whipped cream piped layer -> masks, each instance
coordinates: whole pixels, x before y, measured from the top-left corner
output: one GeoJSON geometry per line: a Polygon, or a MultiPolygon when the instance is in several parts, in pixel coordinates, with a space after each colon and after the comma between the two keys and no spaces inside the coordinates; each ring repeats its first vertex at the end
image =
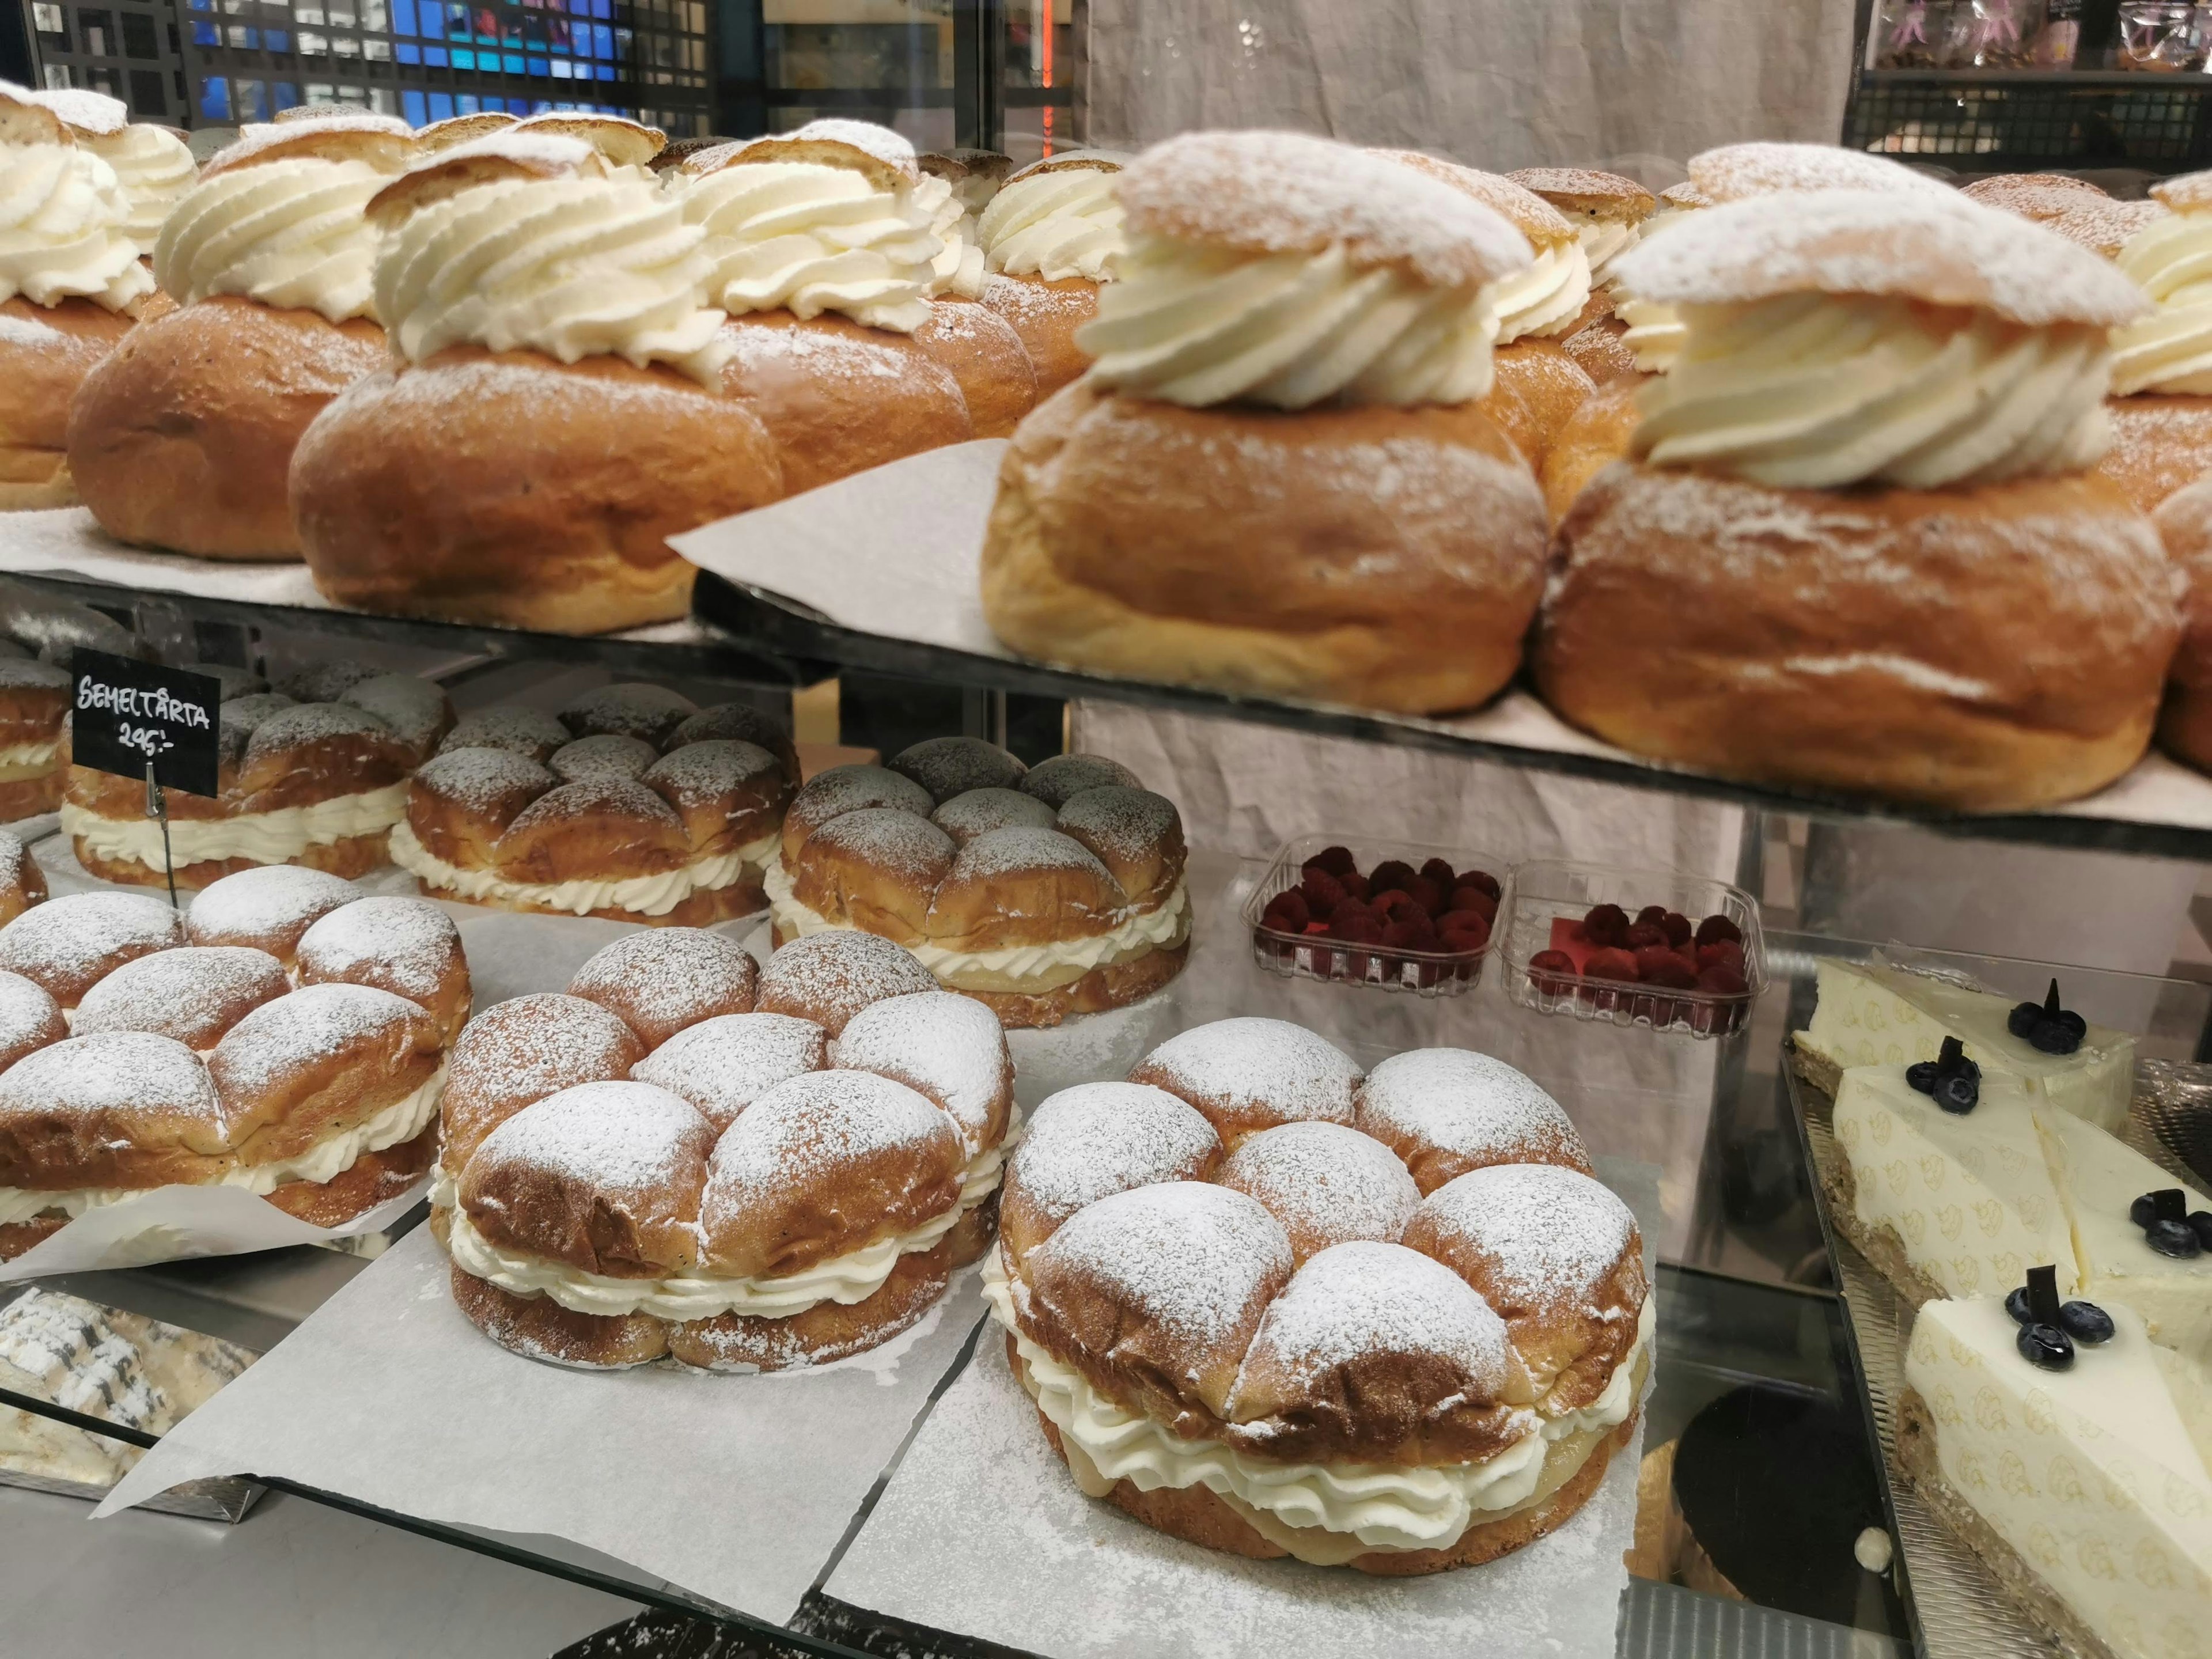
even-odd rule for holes
{"type": "Polygon", "coordinates": [[[1642,228],[1636,223],[1617,221],[1583,221],[1578,228],[1578,238],[1589,264],[1592,283],[1597,287],[1606,287],[1613,280],[1610,268],[1614,260],[1634,246],[1640,239],[1642,228]]]}
{"type": "Polygon", "coordinates": [[[944,242],[933,226],[935,206],[915,186],[882,188],[856,170],[811,162],[764,161],[734,164],[684,183],[676,192],[687,222],[704,231],[711,268],[706,286],[710,300],[732,315],[785,308],[803,320],[831,311],[870,326],[909,334],[925,323],[944,242]]]}
{"type": "Polygon", "coordinates": [[[52,738],[0,745],[0,782],[48,775],[58,766],[59,739],[58,736],[52,738]]]}
{"type": "Polygon", "coordinates": [[[932,264],[933,277],[930,292],[933,296],[949,294],[957,298],[975,300],[981,295],[987,273],[983,252],[976,239],[976,223],[947,179],[926,174],[916,189],[916,202],[930,216],[931,228],[942,245],[932,264]]]}
{"type": "Polygon", "coordinates": [[[1593,272],[1586,252],[1579,240],[1539,251],[1530,268],[1498,281],[1486,290],[1486,298],[1499,319],[1496,343],[1504,344],[1526,337],[1557,337],[1571,328],[1589,299],[1593,272]]]}
{"type": "Polygon", "coordinates": [[[724,317],[704,297],[710,268],[701,228],[685,222],[682,204],[635,170],[619,169],[611,177],[501,180],[470,188],[415,210],[386,237],[374,265],[376,307],[399,355],[416,363],[452,345],[475,344],[493,351],[532,349],[568,364],[592,356],[617,356],[639,367],[663,362],[714,390],[731,348],[719,337],[724,317]]]}
{"type": "Polygon", "coordinates": [[[1638,299],[1615,286],[1614,314],[1627,325],[1622,342],[1633,356],[1638,369],[1648,374],[1663,374],[1670,368],[1686,338],[1687,328],[1678,308],[1662,303],[1638,299]]]}
{"type": "MultiPolygon", "coordinates": [[[[315,846],[384,832],[399,821],[405,809],[405,783],[300,805],[213,819],[171,818],[167,846],[176,868],[206,860],[244,859],[264,864],[284,863],[315,846]]],[[[159,821],[143,818],[119,820],[100,817],[76,804],[64,801],[59,808],[61,832],[81,841],[87,850],[104,860],[132,860],[159,872],[164,869],[164,842],[159,821]]]]}
{"type": "Polygon", "coordinates": [[[1093,167],[1068,167],[1041,173],[1009,183],[993,198],[978,218],[978,235],[989,270],[1054,282],[1080,277],[1100,283],[1112,278],[1123,249],[1122,210],[1114,191],[1115,172],[1093,167]]]}
{"type": "MultiPolygon", "coordinates": [[[[945,984],[958,988],[963,977],[977,976],[1036,981],[1039,991],[1068,982],[1101,965],[1176,942],[1186,930],[1189,903],[1186,886],[1180,882],[1158,908],[1134,915],[1104,933],[1042,944],[1024,944],[975,951],[954,951],[925,940],[902,946],[945,984]]],[[[769,863],[763,878],[774,922],[788,939],[852,928],[830,920],[796,899],[791,876],[780,860],[769,863]]]]}
{"type": "Polygon", "coordinates": [[[1634,439],[1636,453],[1658,465],[1704,467],[1777,488],[1832,488],[1873,481],[1915,489],[1977,485],[2025,475],[2075,473],[2094,463],[2111,440],[2103,404],[2112,368],[2106,330],[2085,325],[2021,326],[1981,311],[1939,310],[1896,297],[1789,293],[1740,305],[1683,305],[1684,343],[1666,374],[1640,393],[1644,416],[1634,439]]]}
{"type": "Polygon", "coordinates": [[[579,915],[614,908],[645,916],[665,915],[696,891],[728,887],[750,873],[756,878],[775,856],[781,833],[776,830],[727,854],[714,855],[672,871],[631,878],[578,878],[555,884],[518,883],[494,871],[459,867],[428,852],[404,818],[392,825],[390,848],[392,862],[417,877],[427,889],[473,902],[527,904],[579,915]]]}
{"type": "MultiPolygon", "coordinates": [[[[419,1088],[386,1106],[358,1125],[325,1135],[301,1152],[280,1160],[232,1166],[206,1184],[241,1188],[262,1197],[290,1181],[326,1182],[351,1167],[362,1155],[412,1140],[428,1127],[437,1112],[447,1070],[442,1060],[437,1072],[419,1088]]],[[[90,1188],[60,1190],[0,1188],[0,1226],[58,1211],[73,1219],[88,1211],[135,1197],[153,1188],[90,1188]]]]}
{"type": "Polygon", "coordinates": [[[2212,394],[2212,212],[2176,213],[2156,220],[2132,236],[2118,256],[2118,267],[2145,290],[2158,307],[2152,316],[2115,330],[2112,392],[2118,397],[2141,392],[2212,394]]]}
{"type": "Polygon", "coordinates": [[[152,291],[155,282],[137,262],[139,249],[129,229],[131,216],[129,201],[112,166],[88,149],[53,145],[0,143],[0,301],[21,295],[37,306],[52,307],[70,298],[88,298],[112,311],[122,311],[152,291]]]}
{"type": "Polygon", "coordinates": [[[365,216],[368,203],[390,178],[363,161],[293,157],[231,168],[196,184],[172,209],[153,246],[155,272],[161,288],[181,305],[222,295],[240,295],[274,307],[313,310],[333,323],[375,316],[371,276],[378,236],[365,216]]]}
{"type": "Polygon", "coordinates": [[[172,133],[158,126],[134,123],[111,135],[79,136],[78,143],[107,161],[118,177],[129,210],[125,228],[142,255],[150,255],[167,215],[195,184],[198,171],[187,146],[172,133]]]}
{"type": "Polygon", "coordinates": [[[1447,1549],[1476,1522],[1493,1519],[1535,1497],[1551,1444],[1572,1435],[1614,1428],[1636,1408],[1638,1368],[1652,1341],[1656,1297],[1646,1297],[1635,1342],[1593,1404],[1550,1416],[1524,1411],[1525,1433],[1506,1449],[1485,1462],[1428,1466],[1270,1462],[1220,1442],[1182,1437],[1148,1417],[1126,1411],[1021,1332],[1015,1322],[1012,1287],[998,1247],[985,1257],[981,1285],[993,1316],[1014,1339],[1023,1385],[1061,1435],[1072,1471],[1090,1496],[1101,1497],[1122,1478],[1145,1491],[1204,1486],[1237,1507],[1277,1545],[1311,1565],[1338,1565],[1365,1552],[1447,1549]]]}
{"type": "Polygon", "coordinates": [[[1360,269],[1339,243],[1316,252],[1250,255],[1139,232],[1119,262],[1120,280],[1102,286],[1097,317],[1079,331],[1078,344],[1096,358],[1091,377],[1104,385],[1194,408],[1235,401],[1298,410],[1329,400],[1354,404],[1453,404],[1483,397],[1492,383],[1492,341],[1497,322],[1481,289],[1433,289],[1393,265],[1360,269]]]}

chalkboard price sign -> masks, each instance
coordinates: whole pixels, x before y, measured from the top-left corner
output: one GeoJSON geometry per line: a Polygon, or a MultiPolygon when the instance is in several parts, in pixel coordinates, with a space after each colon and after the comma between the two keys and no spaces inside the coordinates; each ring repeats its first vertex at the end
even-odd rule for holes
{"type": "Polygon", "coordinates": [[[161,785],[205,798],[219,795],[219,681],[214,678],[82,647],[72,652],[71,755],[74,763],[143,781],[149,759],[161,785]]]}

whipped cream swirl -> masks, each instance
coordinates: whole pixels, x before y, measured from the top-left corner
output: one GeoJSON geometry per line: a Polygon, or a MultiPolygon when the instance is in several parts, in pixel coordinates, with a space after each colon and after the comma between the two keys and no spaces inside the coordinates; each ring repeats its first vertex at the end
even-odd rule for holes
{"type": "Polygon", "coordinates": [[[943,246],[933,263],[932,296],[950,293],[957,298],[975,300],[981,297],[987,274],[983,252],[977,241],[975,220],[959,199],[950,181],[935,176],[925,176],[917,188],[916,202],[930,213],[932,229],[943,246]]]}
{"type": "Polygon", "coordinates": [[[222,295],[240,295],[274,307],[313,310],[333,323],[374,315],[371,277],[378,236],[365,216],[368,202],[388,180],[389,176],[364,161],[295,157],[229,168],[197,184],[172,210],[153,246],[155,272],[162,289],[182,305],[222,295]]]}
{"type": "Polygon", "coordinates": [[[1139,233],[1119,264],[1120,279],[1101,287],[1098,315],[1078,332],[1078,345],[1096,357],[1091,376],[1108,386],[1194,408],[1235,401],[1299,410],[1328,400],[1353,404],[1453,404],[1483,397],[1492,383],[1492,340],[1497,322],[1483,289],[1435,289],[1393,267],[1359,268],[1338,243],[1317,252],[1252,255],[1139,233]]]}
{"type": "Polygon", "coordinates": [[[1639,299],[1615,286],[1614,314],[1627,325],[1622,342],[1634,356],[1637,368],[1646,374],[1664,374],[1680,353],[1686,335],[1686,328],[1680,311],[1673,306],[1639,299]]]}
{"type": "Polygon", "coordinates": [[[568,364],[592,356],[618,356],[639,367],[662,362],[715,390],[730,348],[720,337],[724,317],[704,299],[709,266],[700,228],[685,222],[681,204],[641,175],[622,169],[611,177],[499,181],[462,191],[410,214],[384,240],[374,265],[375,304],[399,356],[417,363],[451,346],[471,343],[494,351],[533,349],[568,364]]]}
{"type": "Polygon", "coordinates": [[[52,307],[69,298],[89,298],[111,311],[123,310],[153,290],[154,281],[137,263],[138,249],[129,233],[130,207],[121,185],[110,164],[88,149],[53,144],[0,144],[0,301],[20,295],[40,306],[52,307]]]}
{"type": "Polygon", "coordinates": [[[2157,219],[2131,237],[2118,256],[2118,269],[2143,289],[2158,307],[2154,315],[2114,331],[2113,396],[2144,392],[2212,394],[2212,212],[2176,214],[2157,219]]]}
{"type": "Polygon", "coordinates": [[[1571,329],[1589,299],[1592,276],[1589,260],[1581,242],[1576,241],[1538,252],[1531,267],[1498,280],[1486,291],[1488,301],[1498,317],[1498,344],[1532,337],[1556,337],[1571,329]]]}
{"type": "Polygon", "coordinates": [[[112,135],[79,136],[78,143],[107,161],[116,173],[130,211],[125,228],[142,255],[150,255],[161,229],[173,207],[193,187],[198,171],[187,146],[169,131],[156,126],[135,123],[112,135]]]}
{"type": "Polygon", "coordinates": [[[2112,366],[2106,330],[2085,326],[2021,327],[1984,312],[1940,311],[1899,298],[1798,294],[1741,304],[1683,306],[1684,346],[1668,374],[1641,393],[1644,416],[1634,441],[1637,453],[1660,465],[1703,467],[1778,488],[1825,489],[1870,482],[1922,489],[1985,483],[2024,475],[2075,472],[2093,464],[2109,442],[2109,422],[2102,406],[2112,366]]]}
{"type": "Polygon", "coordinates": [[[1578,237],[1589,263],[1594,285],[1605,286],[1611,279],[1609,267],[1619,257],[1635,246],[1640,239],[1640,229],[1638,224],[1616,221],[1584,221],[1578,228],[1578,237]]]}
{"type": "Polygon", "coordinates": [[[990,270],[1052,282],[1079,277],[1103,283],[1115,276],[1115,264],[1123,252],[1122,210],[1114,191],[1115,173],[1086,166],[1044,172],[1009,183],[993,198],[978,219],[978,234],[990,270]]]}
{"type": "Polygon", "coordinates": [[[803,320],[831,311],[870,326],[909,334],[929,320],[927,297],[939,280],[936,263],[945,246],[933,225],[938,204],[926,202],[918,187],[882,189],[856,170],[811,162],[767,161],[733,164],[684,184],[679,196],[686,221],[704,229],[711,270],[706,289],[711,301],[732,315],[785,308],[803,320]]]}

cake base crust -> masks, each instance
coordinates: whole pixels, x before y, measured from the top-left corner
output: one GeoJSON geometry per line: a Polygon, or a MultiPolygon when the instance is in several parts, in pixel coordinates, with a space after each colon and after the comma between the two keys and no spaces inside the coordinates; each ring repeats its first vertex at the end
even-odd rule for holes
{"type": "MultiPolygon", "coordinates": [[[[1902,1236],[1887,1224],[1869,1226],[1856,1213],[1856,1176],[1848,1157],[1838,1149],[1828,1168],[1817,1173],[1827,1201],[1831,1224],[1915,1308],[1928,1301],[1943,1299],[1946,1292],[1911,1265],[1908,1248],[1902,1236]]],[[[1799,1045],[1793,1037],[1790,1062],[1802,1080],[1832,1102],[1834,1091],[1840,1083],[1843,1070],[1830,1060],[1799,1045]]]]}
{"type": "MultiPolygon", "coordinates": [[[[383,831],[312,844],[285,864],[326,872],[349,879],[367,875],[389,863],[387,833],[383,831]]],[[[112,883],[165,888],[169,878],[161,871],[136,859],[110,859],[91,853],[82,837],[71,837],[76,857],[87,873],[112,883]]],[[[261,860],[235,859],[203,860],[179,866],[173,873],[179,890],[204,888],[227,876],[264,866],[261,860]]]]}

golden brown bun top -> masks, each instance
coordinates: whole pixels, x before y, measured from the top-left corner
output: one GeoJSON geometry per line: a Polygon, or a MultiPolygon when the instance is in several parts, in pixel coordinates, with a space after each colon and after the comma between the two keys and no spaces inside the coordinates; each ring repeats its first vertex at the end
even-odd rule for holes
{"type": "Polygon", "coordinates": [[[1474,1169],[1498,1164],[1556,1164],[1589,1174],[1593,1171],[1586,1148],[1565,1110],[1534,1080],[1503,1061],[1472,1050],[1436,1048],[1409,1051],[1384,1060],[1359,1085],[1352,1121],[1364,1133],[1391,1147],[1404,1162],[1421,1194],[1427,1194],[1474,1169]]]}
{"type": "Polygon", "coordinates": [[[1010,184],[1023,179],[1062,171],[1096,171],[1118,173],[1133,158],[1130,153],[1109,149],[1084,149],[1062,152],[1047,156],[1006,173],[1004,181],[1010,184]]]}
{"type": "Polygon", "coordinates": [[[185,917],[187,935],[193,945],[246,946],[266,951],[289,966],[301,936],[320,918],[363,896],[352,883],[325,872],[291,866],[267,866],[230,874],[196,895],[185,917]]]}
{"type": "Polygon", "coordinates": [[[1539,167],[1517,170],[1504,176],[1536,194],[1563,212],[1605,222],[1640,223],[1655,211],[1656,204],[1650,191],[1632,179],[1601,170],[1567,167],[1539,167]]]}
{"type": "MultiPolygon", "coordinates": [[[[111,137],[122,132],[131,124],[128,106],[120,100],[88,88],[40,89],[20,94],[24,100],[55,112],[75,136],[111,137]]],[[[15,88],[4,88],[4,94],[15,94],[15,88]]]]}
{"type": "Polygon", "coordinates": [[[1419,152],[1381,149],[1377,154],[1402,163],[1465,193],[1504,217],[1540,252],[1559,247],[1575,240],[1577,234],[1572,222],[1542,197],[1504,175],[1484,173],[1419,152]]]}
{"type": "Polygon", "coordinates": [[[717,1016],[752,1012],[758,994],[759,969],[751,955],[732,938],[699,928],[643,928],[600,950],[580,969],[568,988],[570,995],[598,1002],[627,1023],[649,1050],[658,1048],[678,1032],[717,1016]]]}
{"type": "Polygon", "coordinates": [[[2014,209],[2015,198],[2033,198],[2057,191],[2110,199],[2106,191],[2089,180],[2063,173],[2033,173],[1999,174],[1972,181],[1960,187],[1961,194],[1991,206],[2014,209]]]}
{"type": "Polygon", "coordinates": [[[505,112],[481,112],[452,117],[429,124],[416,131],[416,141],[424,154],[434,154],[516,125],[518,118],[505,112]]]}
{"type": "Polygon", "coordinates": [[[76,143],[69,125],[57,110],[46,105],[27,88],[0,82],[0,143],[24,145],[46,145],[73,148],[76,143]]]}
{"type": "Polygon", "coordinates": [[[2151,307],[2140,289],[2102,259],[2039,226],[1945,189],[1934,196],[1845,190],[1753,197],[1698,212],[1622,255],[1617,268],[1620,281],[1642,299],[1665,304],[1738,304],[1799,292],[1896,296],[1939,306],[1984,310],[2021,325],[2116,325],[2146,313],[2151,307]]]}
{"type": "Polygon", "coordinates": [[[680,170],[689,176],[703,176],[732,166],[758,162],[795,162],[826,166],[859,173],[878,189],[893,190],[919,182],[921,173],[912,144],[893,130],[866,122],[832,118],[811,121],[792,131],[714,148],[690,157],[680,170]]]}
{"type": "Polygon", "coordinates": [[[848,1024],[866,1007],[889,999],[940,989],[935,978],[913,955],[889,939],[858,931],[838,930],[796,939],[775,951],[762,975],[756,1003],[757,1010],[810,1020],[834,1038],[841,1036],[848,1024]]]}
{"type": "Polygon", "coordinates": [[[1351,1125],[1361,1074],[1351,1059],[1318,1034],[1289,1022],[1256,1016],[1218,1021],[1187,1030],[1155,1048],[1130,1073],[1130,1081],[1156,1087],[1185,1102],[1206,1117],[1226,1147],[1233,1152],[1243,1138],[1291,1121],[1322,1121],[1351,1125]]]}
{"type": "Polygon", "coordinates": [[[1715,205],[1715,202],[1695,185],[1686,181],[1667,188],[1660,193],[1660,200],[1668,207],[1679,211],[1694,210],[1715,205]]]}
{"type": "Polygon", "coordinates": [[[1839,190],[1884,191],[1887,193],[1955,196],[1952,187],[1908,166],[1862,151],[1827,144],[1758,141],[1718,147],[1692,157],[1688,163],[1689,179],[1714,205],[1768,194],[1798,194],[1839,190]]]}
{"type": "Polygon", "coordinates": [[[957,148],[950,151],[922,153],[916,157],[918,168],[924,173],[957,182],[974,176],[1003,183],[1013,168],[1012,158],[1000,152],[969,148],[957,148]]]}
{"type": "Polygon", "coordinates": [[[388,230],[420,209],[473,188],[495,183],[607,176],[610,165],[601,152],[582,139],[545,131],[526,136],[517,126],[466,141],[416,164],[372,198],[366,211],[370,221],[388,230]]]}
{"type": "Polygon", "coordinates": [[[95,982],[125,962],[185,943],[182,920],[165,900],[143,894],[109,891],[69,895],[33,907],[0,930],[0,969],[23,976],[41,986],[64,1007],[73,1007],[95,982]]]}
{"type": "Polygon", "coordinates": [[[2163,179],[2152,185],[2149,193],[2153,199],[2177,212],[2197,210],[2212,206],[2212,171],[2201,171],[2163,179]]]}
{"type": "Polygon", "coordinates": [[[589,144],[616,166],[647,167],[666,144],[666,135],[659,130],[621,117],[594,113],[552,112],[530,116],[515,125],[515,137],[556,136],[574,138],[589,144]]]}
{"type": "Polygon", "coordinates": [[[313,116],[243,127],[238,138],[211,158],[200,171],[203,180],[245,167],[283,160],[308,158],[333,161],[359,161],[385,173],[398,173],[418,156],[411,129],[394,118],[368,113],[319,112],[313,116]]]}
{"type": "Polygon", "coordinates": [[[1528,267],[1531,257],[1526,240],[1500,216],[1462,192],[1387,159],[1347,145],[1295,133],[1254,131],[1189,133],[1153,145],[1121,171],[1116,188],[1128,229],[1259,256],[1295,252],[1316,254],[1340,243],[1356,267],[1397,269],[1437,289],[1477,288],[1528,267]]]}

